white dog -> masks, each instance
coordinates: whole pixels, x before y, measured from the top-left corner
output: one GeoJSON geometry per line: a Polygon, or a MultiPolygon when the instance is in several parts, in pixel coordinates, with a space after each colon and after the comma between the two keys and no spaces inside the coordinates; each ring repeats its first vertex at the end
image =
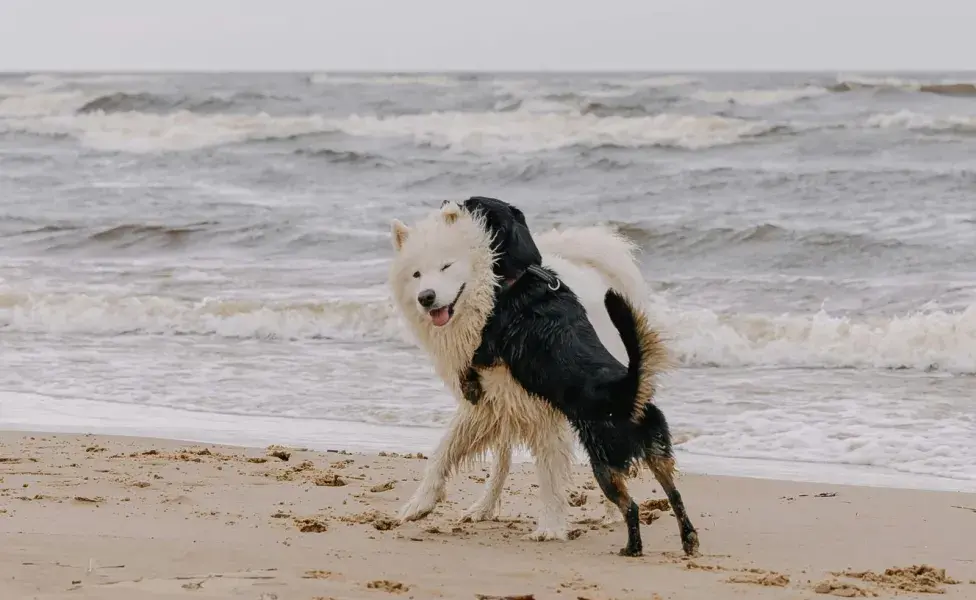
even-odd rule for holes
{"type": "MultiPolygon", "coordinates": [[[[400,511],[401,522],[426,517],[444,497],[447,479],[461,464],[481,458],[490,450],[495,457],[484,494],[463,514],[463,520],[488,520],[497,515],[502,488],[510,467],[513,447],[527,447],[534,456],[542,506],[535,531],[526,538],[539,541],[568,539],[568,501],[574,436],[565,417],[541,400],[529,395],[510,375],[506,366],[493,367],[480,374],[484,400],[474,405],[463,399],[460,379],[481,339],[481,332],[492,309],[497,282],[492,270],[493,254],[484,226],[454,203],[448,203],[411,228],[394,219],[391,236],[396,253],[388,277],[396,305],[416,338],[433,359],[435,370],[458,400],[458,407],[447,432],[432,455],[419,488],[400,511]]],[[[606,227],[584,227],[544,233],[535,237],[545,266],[556,272],[560,280],[576,292],[603,345],[625,366],[628,360],[626,350],[604,307],[604,294],[611,286],[639,307],[646,296],[644,283],[634,256],[635,247],[627,240],[606,227]]],[[[607,501],[607,520],[617,520],[617,508],[607,501]]]]}

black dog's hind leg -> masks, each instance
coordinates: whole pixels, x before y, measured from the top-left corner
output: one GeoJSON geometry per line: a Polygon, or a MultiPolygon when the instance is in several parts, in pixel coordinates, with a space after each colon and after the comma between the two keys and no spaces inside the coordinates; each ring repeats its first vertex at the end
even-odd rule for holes
{"type": "Polygon", "coordinates": [[[646,463],[663,489],[667,497],[678,522],[683,549],[686,555],[694,556],[698,553],[699,543],[697,532],[688,516],[681,496],[674,483],[675,464],[673,457],[665,457],[651,456],[646,459],[646,463]]]}
{"type": "Polygon", "coordinates": [[[619,555],[637,557],[642,555],[642,542],[640,533],[639,508],[630,496],[625,483],[625,474],[605,463],[593,462],[592,466],[595,477],[605,496],[619,508],[624,516],[627,527],[628,538],[626,547],[620,550],[619,555]]]}

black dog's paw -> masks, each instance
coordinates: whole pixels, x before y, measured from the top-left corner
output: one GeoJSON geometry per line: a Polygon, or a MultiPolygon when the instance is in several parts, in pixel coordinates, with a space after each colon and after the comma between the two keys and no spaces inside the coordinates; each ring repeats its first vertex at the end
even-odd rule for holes
{"type": "Polygon", "coordinates": [[[632,547],[628,545],[628,546],[619,550],[618,553],[619,556],[630,557],[639,557],[643,556],[642,547],[638,546],[632,547]]]}
{"type": "Polygon", "coordinates": [[[690,557],[696,557],[699,553],[699,539],[696,531],[694,529],[682,533],[682,544],[685,554],[690,557]]]}
{"type": "Polygon", "coordinates": [[[468,370],[464,373],[460,379],[460,385],[462,393],[465,399],[473,405],[477,405],[483,396],[483,391],[480,380],[480,376],[474,368],[468,368],[468,370]]]}

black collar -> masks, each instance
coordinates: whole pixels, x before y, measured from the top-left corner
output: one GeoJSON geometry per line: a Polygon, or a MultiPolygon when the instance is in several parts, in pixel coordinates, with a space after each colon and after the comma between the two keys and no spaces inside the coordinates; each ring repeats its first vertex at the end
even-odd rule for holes
{"type": "Polygon", "coordinates": [[[514,278],[505,280],[506,287],[510,287],[527,274],[531,274],[543,280],[547,285],[551,291],[555,291],[559,289],[561,285],[560,281],[554,274],[538,265],[533,264],[527,267],[521,274],[514,278]]]}

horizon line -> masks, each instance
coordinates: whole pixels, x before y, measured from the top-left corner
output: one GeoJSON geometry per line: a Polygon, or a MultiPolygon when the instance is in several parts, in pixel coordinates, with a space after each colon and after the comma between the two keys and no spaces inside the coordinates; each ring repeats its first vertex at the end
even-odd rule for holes
{"type": "Polygon", "coordinates": [[[350,74],[387,75],[407,74],[412,75],[445,75],[522,74],[527,75],[556,74],[589,75],[620,74],[665,75],[752,73],[760,74],[831,74],[852,72],[863,73],[976,73],[976,68],[961,69],[931,68],[801,68],[789,69],[755,68],[637,69],[423,69],[301,69],[283,68],[279,69],[163,68],[150,67],[137,69],[86,69],[78,68],[56,69],[12,69],[0,68],[0,75],[26,75],[79,73],[102,74],[217,74],[350,74]]]}

